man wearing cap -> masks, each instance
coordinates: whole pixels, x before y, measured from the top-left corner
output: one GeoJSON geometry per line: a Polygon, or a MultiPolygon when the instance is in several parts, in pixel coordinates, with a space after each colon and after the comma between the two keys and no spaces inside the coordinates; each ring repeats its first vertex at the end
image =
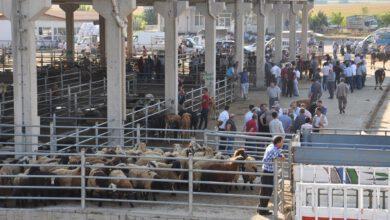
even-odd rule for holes
{"type": "MultiPolygon", "coordinates": [[[[218,118],[218,130],[221,131],[225,131],[226,129],[226,123],[229,119],[229,106],[225,106],[224,111],[221,112],[218,118]]],[[[221,136],[220,139],[221,144],[220,145],[220,150],[225,150],[226,146],[226,138],[225,136],[221,136]]]]}
{"type": "MultiPolygon", "coordinates": [[[[231,113],[229,114],[229,118],[226,123],[226,131],[229,132],[233,132],[237,131],[237,127],[236,127],[234,119],[235,115],[231,113]]],[[[234,141],[234,137],[227,136],[227,145],[226,149],[229,155],[232,155],[233,153],[233,149],[232,142],[234,141]]]]}
{"type": "Polygon", "coordinates": [[[273,190],[274,180],[273,174],[274,172],[274,163],[275,159],[279,159],[284,160],[284,156],[281,151],[284,144],[284,138],[281,136],[275,136],[271,144],[267,146],[264,154],[263,161],[262,170],[266,175],[261,175],[261,182],[264,186],[261,189],[260,195],[264,198],[260,198],[260,203],[258,207],[257,213],[261,215],[271,215],[272,213],[267,209],[269,200],[269,198],[272,194],[273,190]]]}

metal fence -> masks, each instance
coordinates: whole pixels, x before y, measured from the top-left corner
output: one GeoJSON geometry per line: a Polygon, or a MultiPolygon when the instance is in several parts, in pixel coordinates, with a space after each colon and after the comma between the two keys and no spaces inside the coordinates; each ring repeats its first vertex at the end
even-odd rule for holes
{"type": "MultiPolygon", "coordinates": [[[[30,207],[29,199],[40,205],[48,205],[43,201],[53,201],[48,203],[61,205],[79,203],[81,210],[90,207],[97,203],[109,204],[131,203],[135,208],[147,206],[157,210],[161,207],[168,207],[175,215],[185,210],[185,215],[192,217],[196,215],[196,208],[206,208],[248,210],[263,210],[257,206],[259,199],[270,199],[273,205],[274,214],[284,210],[284,182],[288,175],[285,168],[290,166],[288,160],[284,162],[275,161],[274,165],[276,172],[272,174],[262,172],[261,152],[270,139],[269,134],[259,133],[252,137],[241,132],[230,133],[213,131],[196,131],[167,129],[125,128],[124,134],[132,132],[134,136],[125,136],[125,139],[133,140],[119,148],[105,145],[107,138],[116,138],[103,133],[109,128],[96,128],[96,134],[80,133],[73,137],[66,135],[39,135],[38,139],[50,138],[49,143],[40,143],[41,151],[32,153],[1,152],[0,155],[19,159],[4,159],[2,172],[14,167],[18,172],[8,173],[0,172],[1,185],[0,202],[8,207],[30,207]],[[246,153],[232,159],[232,151],[226,150],[225,143],[234,146],[233,150],[243,146],[246,153]],[[269,197],[259,195],[260,188],[273,187],[273,195],[269,197]],[[262,184],[259,179],[263,176],[273,176],[275,185],[262,184]],[[161,131],[160,135],[145,135],[152,131],[161,131]],[[224,141],[225,136],[234,137],[234,140],[224,141]],[[147,147],[143,148],[141,142],[147,142],[147,147]],[[251,156],[255,160],[249,160],[246,156],[251,156]],[[188,133],[192,134],[188,137],[182,137],[188,133]],[[176,142],[175,148],[170,146],[176,142]],[[51,152],[43,151],[50,148],[51,152]],[[62,148],[61,152],[54,150],[62,148]],[[248,182],[248,178],[254,180],[248,182]],[[179,135],[175,137],[177,131],[179,135]]],[[[25,142],[19,143],[9,140],[0,143],[5,145],[32,144],[25,142]]],[[[291,138],[288,134],[286,144],[291,145],[291,138]]],[[[287,157],[291,159],[291,151],[285,150],[287,157]]],[[[65,129],[69,127],[59,127],[55,129],[65,129]]],[[[34,134],[23,134],[27,137],[34,134]]]]}
{"type": "Polygon", "coordinates": [[[294,167],[295,185],[295,193],[296,199],[295,203],[296,211],[296,218],[301,219],[306,218],[311,219],[324,217],[329,218],[358,219],[388,219],[390,216],[389,210],[390,198],[390,167],[335,166],[313,165],[307,165],[299,164],[294,167]]]}

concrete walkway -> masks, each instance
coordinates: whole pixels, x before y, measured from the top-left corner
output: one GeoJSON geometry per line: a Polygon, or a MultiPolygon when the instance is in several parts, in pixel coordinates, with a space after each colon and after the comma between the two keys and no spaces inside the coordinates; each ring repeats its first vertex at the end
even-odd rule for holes
{"type": "MultiPolygon", "coordinates": [[[[328,99],[329,95],[328,91],[325,91],[322,96],[323,103],[328,109],[327,115],[329,123],[328,128],[360,129],[364,128],[369,117],[382,95],[383,91],[378,89],[374,91],[375,81],[373,76],[374,70],[369,69],[366,83],[366,87],[360,90],[354,90],[354,92],[349,94],[346,114],[340,115],[338,108],[338,103],[337,99],[328,99]]],[[[265,91],[250,91],[248,100],[237,99],[230,107],[230,112],[236,115],[235,121],[238,129],[242,129],[243,125],[243,119],[245,114],[248,110],[248,106],[251,104],[258,106],[262,103],[268,104],[268,97],[265,91]]],[[[300,96],[290,98],[282,97],[280,101],[282,108],[288,108],[292,101],[307,98],[310,84],[307,80],[301,80],[299,83],[300,96]]],[[[387,128],[389,128],[390,114],[390,108],[387,96],[387,102],[384,102],[383,109],[387,109],[387,113],[377,114],[382,116],[377,123],[381,124],[382,121],[387,121],[387,128]]],[[[385,81],[384,85],[388,85],[390,81],[388,77],[385,81]]],[[[382,124],[381,127],[386,128],[385,124],[382,124]]],[[[388,74],[390,71],[387,71],[387,76],[388,74]]],[[[213,123],[212,126],[216,124],[213,123]]]]}

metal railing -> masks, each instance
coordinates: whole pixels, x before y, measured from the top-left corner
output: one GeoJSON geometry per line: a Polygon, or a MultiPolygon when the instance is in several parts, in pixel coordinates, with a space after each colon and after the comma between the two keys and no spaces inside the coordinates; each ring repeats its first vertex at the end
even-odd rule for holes
{"type": "MultiPolygon", "coordinates": [[[[101,144],[107,136],[95,135],[81,135],[74,138],[79,142],[56,144],[82,150],[76,153],[54,152],[37,152],[27,153],[1,152],[0,157],[18,157],[18,161],[5,159],[1,167],[20,167],[19,172],[10,174],[1,172],[0,178],[10,184],[1,184],[0,203],[21,208],[26,207],[29,199],[38,203],[42,200],[57,202],[61,200],[60,205],[70,202],[79,202],[81,210],[89,207],[91,202],[116,204],[121,203],[134,203],[135,208],[147,205],[151,207],[167,206],[186,210],[185,215],[191,217],[196,216],[196,208],[224,208],[244,210],[268,210],[257,206],[259,199],[270,199],[274,204],[273,209],[276,214],[283,207],[284,173],[283,166],[287,166],[287,162],[274,161],[275,175],[261,172],[262,163],[256,152],[247,150],[247,155],[252,156],[256,160],[247,160],[241,156],[233,160],[225,150],[218,151],[213,146],[214,140],[203,133],[203,145],[194,145],[188,154],[182,153],[189,149],[182,144],[180,148],[172,148],[167,145],[161,146],[159,139],[149,139],[147,148],[143,149],[139,143],[147,138],[142,131],[148,131],[139,127],[135,129],[137,134],[134,138],[134,144],[116,147],[105,146],[101,144]],[[259,189],[272,186],[274,192],[273,196],[267,197],[259,195],[259,189]],[[262,184],[259,179],[263,176],[273,176],[275,185],[262,184]],[[86,138],[92,137],[99,140],[95,143],[85,142],[86,138]],[[255,178],[249,183],[243,180],[250,176],[255,178]],[[242,169],[238,167],[255,167],[255,170],[242,169]],[[132,185],[123,186],[119,181],[128,182],[132,185]],[[212,152],[209,157],[200,155],[206,155],[211,148],[212,152]],[[125,175],[113,175],[114,170],[125,175]],[[24,163],[27,158],[22,156],[29,156],[29,163],[24,163]],[[67,170],[60,172],[57,168],[63,168],[67,170]],[[175,193],[175,198],[169,195],[175,193]],[[11,201],[18,201],[14,205],[11,201]],[[220,167],[233,167],[224,169],[220,167]],[[226,175],[225,179],[219,178],[226,175]],[[213,164],[208,166],[201,164],[213,164]],[[168,169],[164,164],[168,164],[168,169]],[[249,189],[253,187],[255,191],[249,189]]],[[[55,144],[63,136],[51,134],[51,144],[55,144]]],[[[174,142],[180,143],[194,141],[190,138],[177,138],[174,142]]],[[[17,143],[9,141],[0,144],[32,144],[30,143],[17,143]]],[[[248,138],[240,133],[235,133],[243,139],[248,138]]],[[[185,130],[167,130],[169,131],[188,132],[185,130]]],[[[268,138],[259,136],[265,143],[268,138]]],[[[263,151],[265,147],[257,147],[263,151]]],[[[235,145],[242,145],[238,141],[235,145]]],[[[32,136],[30,133],[23,136],[32,136]]],[[[205,133],[209,131],[197,131],[205,133]]],[[[196,142],[201,140],[197,137],[196,142]]]]}
{"type": "Polygon", "coordinates": [[[331,166],[315,165],[306,165],[300,164],[294,167],[295,185],[295,195],[296,199],[295,203],[297,219],[327,217],[327,218],[362,219],[386,219],[390,217],[389,209],[390,199],[390,167],[384,167],[331,166]]]}

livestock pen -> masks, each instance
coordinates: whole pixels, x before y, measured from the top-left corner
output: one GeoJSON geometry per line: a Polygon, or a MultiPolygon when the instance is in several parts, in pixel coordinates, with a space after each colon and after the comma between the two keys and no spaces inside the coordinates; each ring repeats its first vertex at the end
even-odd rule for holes
{"type": "MultiPolygon", "coordinates": [[[[253,215],[258,208],[259,199],[265,199],[259,195],[259,187],[274,187],[274,194],[269,198],[275,206],[268,207],[276,213],[284,212],[285,193],[285,182],[289,180],[290,159],[283,161],[275,161],[276,174],[261,173],[261,160],[265,145],[269,144],[271,137],[267,134],[259,133],[254,136],[249,136],[242,132],[228,133],[213,131],[200,131],[165,129],[137,128],[124,128],[126,145],[120,146],[106,146],[106,141],[110,138],[122,138],[109,136],[108,128],[98,128],[98,135],[80,134],[76,136],[56,135],[39,135],[38,140],[43,136],[50,136],[50,142],[39,144],[38,151],[27,153],[2,152],[3,162],[0,173],[2,193],[0,200],[4,210],[15,208],[28,208],[52,210],[71,207],[76,210],[85,211],[96,209],[96,207],[120,209],[120,205],[131,213],[143,213],[167,215],[179,217],[219,217],[222,210],[226,211],[227,219],[253,215]],[[273,175],[276,185],[266,185],[259,183],[262,175],[273,175]],[[222,142],[220,138],[227,135],[236,139],[228,143],[222,142]],[[220,147],[225,143],[234,147],[231,152],[220,147]],[[161,131],[160,135],[145,135],[154,130],[161,131]],[[63,138],[74,139],[75,143],[62,142],[63,138]],[[191,138],[180,137],[187,132],[191,132],[191,138]],[[177,137],[171,136],[174,132],[179,132],[177,137]],[[256,146],[246,143],[250,139],[256,146]]],[[[286,157],[291,158],[292,135],[286,135],[286,157]]],[[[9,141],[0,143],[6,145],[27,145],[31,147],[32,143],[9,141]]],[[[35,136],[32,134],[24,134],[24,136],[35,136]]]]}

